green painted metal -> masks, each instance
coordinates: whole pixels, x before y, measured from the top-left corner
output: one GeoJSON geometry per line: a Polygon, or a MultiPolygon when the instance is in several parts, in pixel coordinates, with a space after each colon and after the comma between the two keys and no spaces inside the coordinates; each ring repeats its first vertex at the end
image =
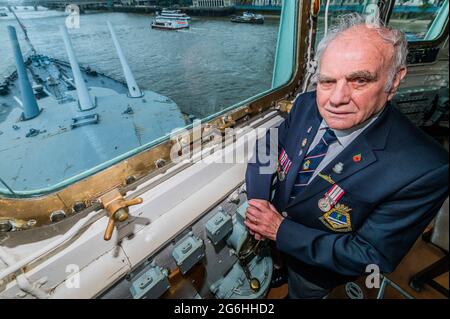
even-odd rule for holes
{"type": "Polygon", "coordinates": [[[424,40],[433,40],[437,38],[443,31],[444,27],[446,24],[448,20],[449,10],[449,0],[446,0],[442,6],[439,10],[437,15],[428,31],[424,38],[424,40]]]}
{"type": "Polygon", "coordinates": [[[297,21],[297,7],[300,0],[284,0],[281,13],[280,23],[274,67],[272,83],[272,89],[283,85],[289,81],[292,77],[295,64],[295,49],[296,30],[295,26],[297,21]]]}

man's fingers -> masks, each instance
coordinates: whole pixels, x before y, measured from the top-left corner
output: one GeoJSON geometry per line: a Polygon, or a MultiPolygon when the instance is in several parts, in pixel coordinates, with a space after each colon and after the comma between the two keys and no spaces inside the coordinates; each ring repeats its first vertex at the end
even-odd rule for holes
{"type": "Polygon", "coordinates": [[[250,230],[254,232],[258,232],[258,226],[252,223],[247,220],[245,220],[244,223],[250,230]]]}
{"type": "Polygon", "coordinates": [[[256,217],[257,216],[261,214],[262,212],[259,210],[255,208],[249,206],[247,209],[246,213],[256,217]]]}
{"type": "Polygon", "coordinates": [[[249,207],[253,206],[254,207],[255,207],[260,210],[263,211],[267,210],[269,208],[268,204],[265,204],[260,202],[256,200],[253,200],[253,199],[248,202],[250,206],[249,207]]]}
{"type": "Polygon", "coordinates": [[[277,209],[273,206],[273,204],[269,202],[269,207],[274,211],[278,213],[277,209]]]}
{"type": "Polygon", "coordinates": [[[258,224],[258,220],[260,224],[262,220],[263,220],[261,215],[259,214],[256,215],[251,213],[247,213],[245,217],[247,217],[245,218],[255,224],[258,224]]]}

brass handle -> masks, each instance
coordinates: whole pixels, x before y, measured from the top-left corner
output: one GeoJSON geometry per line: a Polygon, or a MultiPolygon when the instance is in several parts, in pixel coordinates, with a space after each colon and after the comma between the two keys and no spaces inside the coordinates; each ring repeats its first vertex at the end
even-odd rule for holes
{"type": "Polygon", "coordinates": [[[127,207],[143,203],[143,199],[139,197],[127,200],[124,199],[118,190],[113,190],[100,198],[100,202],[101,202],[108,213],[109,218],[108,223],[104,235],[104,240],[108,241],[111,239],[114,228],[116,222],[122,222],[128,219],[129,215],[127,207]]]}
{"type": "Polygon", "coordinates": [[[115,219],[110,217],[108,223],[104,236],[104,240],[109,241],[111,239],[115,224],[115,219]]]}
{"type": "Polygon", "coordinates": [[[129,215],[125,208],[121,208],[115,213],[114,214],[114,220],[117,221],[122,222],[128,219],[129,215]]]}
{"type": "Polygon", "coordinates": [[[134,198],[129,200],[124,200],[124,203],[127,207],[137,205],[142,203],[143,201],[143,199],[139,197],[134,198]]]}

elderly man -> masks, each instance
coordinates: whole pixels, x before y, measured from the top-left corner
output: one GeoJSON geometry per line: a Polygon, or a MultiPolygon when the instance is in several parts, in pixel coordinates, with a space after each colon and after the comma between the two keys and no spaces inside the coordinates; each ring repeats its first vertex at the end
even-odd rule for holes
{"type": "MultiPolygon", "coordinates": [[[[392,272],[424,229],[430,223],[448,194],[448,153],[418,129],[394,107],[389,104],[406,72],[407,43],[402,32],[377,25],[366,25],[362,17],[355,15],[345,18],[338,28],[331,30],[318,46],[317,90],[300,95],[287,118],[278,128],[278,174],[262,174],[260,169],[265,164],[258,160],[248,165],[246,179],[249,202],[245,223],[256,239],[265,238],[275,241],[277,249],[282,253],[288,272],[289,298],[323,298],[332,288],[365,274],[368,265],[377,265],[381,273],[392,272]],[[273,176],[278,176],[275,184],[273,176]]],[[[268,147],[271,138],[269,133],[266,137],[268,147]]]]}

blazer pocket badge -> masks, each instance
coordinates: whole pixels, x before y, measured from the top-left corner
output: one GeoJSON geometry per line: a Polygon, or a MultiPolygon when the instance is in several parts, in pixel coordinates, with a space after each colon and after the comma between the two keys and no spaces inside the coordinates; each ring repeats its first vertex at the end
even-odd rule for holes
{"type": "Polygon", "coordinates": [[[351,222],[350,212],[352,209],[342,204],[338,203],[327,212],[323,216],[319,218],[324,225],[328,228],[334,231],[341,232],[347,232],[352,231],[351,222]]]}

